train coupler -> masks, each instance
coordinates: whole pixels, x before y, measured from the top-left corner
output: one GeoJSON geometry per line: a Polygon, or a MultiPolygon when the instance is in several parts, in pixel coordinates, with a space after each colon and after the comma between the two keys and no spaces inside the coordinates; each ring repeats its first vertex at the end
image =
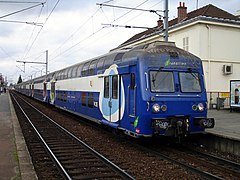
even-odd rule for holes
{"type": "Polygon", "coordinates": [[[215,124],[215,122],[214,118],[209,118],[201,117],[197,117],[199,118],[194,118],[194,126],[199,126],[203,128],[213,128],[215,124]]]}

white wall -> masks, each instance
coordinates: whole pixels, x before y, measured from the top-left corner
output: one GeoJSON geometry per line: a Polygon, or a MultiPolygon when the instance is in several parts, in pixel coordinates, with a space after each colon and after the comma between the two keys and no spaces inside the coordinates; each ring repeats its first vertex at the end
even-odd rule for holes
{"type": "MultiPolygon", "coordinates": [[[[204,72],[205,76],[206,88],[208,92],[229,92],[230,86],[230,80],[240,79],[240,25],[235,25],[231,24],[206,21],[200,20],[202,21],[196,21],[181,27],[175,28],[169,31],[169,41],[175,42],[177,47],[183,48],[183,37],[189,37],[189,52],[201,58],[203,62],[204,72]],[[224,65],[230,65],[233,64],[233,73],[229,75],[224,75],[222,70],[224,65]]],[[[138,42],[135,44],[139,44],[158,40],[163,41],[163,34],[161,34],[138,42]]]]}
{"type": "Polygon", "coordinates": [[[230,79],[240,79],[240,26],[236,26],[230,27],[229,25],[223,26],[219,24],[215,23],[206,22],[202,22],[196,23],[184,28],[172,30],[169,34],[169,41],[174,41],[178,47],[183,48],[183,37],[189,37],[189,51],[202,59],[204,68],[205,78],[207,91],[220,92],[228,92],[230,85],[230,79]],[[228,75],[224,75],[222,70],[224,65],[230,65],[233,64],[233,74],[228,75]]]}

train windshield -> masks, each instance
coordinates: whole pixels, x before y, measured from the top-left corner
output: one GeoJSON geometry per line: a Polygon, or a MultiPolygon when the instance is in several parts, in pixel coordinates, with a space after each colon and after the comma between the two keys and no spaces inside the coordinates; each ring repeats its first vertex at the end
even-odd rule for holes
{"type": "Polygon", "coordinates": [[[154,92],[173,92],[175,91],[174,86],[174,79],[173,72],[159,71],[150,71],[150,75],[151,91],[154,92]]]}
{"type": "Polygon", "coordinates": [[[181,91],[184,92],[201,92],[200,80],[199,75],[198,73],[184,72],[180,72],[179,75],[181,91]]]}

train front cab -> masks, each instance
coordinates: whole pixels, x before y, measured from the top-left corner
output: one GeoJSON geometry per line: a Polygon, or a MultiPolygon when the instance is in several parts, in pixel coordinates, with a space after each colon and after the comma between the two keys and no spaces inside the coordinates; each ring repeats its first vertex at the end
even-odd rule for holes
{"type": "MultiPolygon", "coordinates": [[[[204,85],[204,78],[202,69],[200,64],[198,68],[194,67],[185,68],[181,66],[173,69],[169,64],[169,67],[161,68],[153,68],[149,69],[148,73],[149,89],[149,106],[154,134],[168,136],[185,136],[191,134],[203,132],[205,128],[213,128],[214,124],[214,118],[207,118],[207,102],[206,93],[204,85]]],[[[173,63],[175,67],[177,63],[173,63]]]]}
{"type": "Polygon", "coordinates": [[[214,118],[207,118],[207,103],[206,92],[204,82],[204,78],[201,60],[193,56],[188,57],[182,56],[172,57],[169,54],[158,56],[155,61],[149,61],[149,58],[140,62],[144,64],[139,66],[143,68],[139,71],[144,73],[139,74],[141,78],[140,81],[141,90],[142,94],[137,97],[142,97],[143,102],[141,104],[138,108],[134,125],[136,133],[141,132],[140,135],[146,136],[152,134],[152,135],[175,136],[173,137],[185,136],[191,134],[204,132],[204,128],[214,128],[214,118]]]}
{"type": "Polygon", "coordinates": [[[154,70],[149,71],[150,79],[149,77],[150,89],[150,104],[152,112],[151,116],[154,130],[154,133],[167,136],[176,136],[202,132],[206,128],[213,128],[214,122],[212,118],[207,118],[207,110],[206,95],[204,91],[204,88],[201,83],[202,78],[199,72],[193,72],[182,70],[177,70],[172,71],[168,70],[164,71],[154,70]]]}

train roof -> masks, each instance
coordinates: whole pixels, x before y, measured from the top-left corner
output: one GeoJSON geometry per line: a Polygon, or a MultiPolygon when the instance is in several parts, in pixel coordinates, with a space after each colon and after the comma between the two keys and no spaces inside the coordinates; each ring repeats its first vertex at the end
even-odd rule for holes
{"type": "MultiPolygon", "coordinates": [[[[65,68],[61,69],[40,77],[31,80],[25,81],[28,83],[49,81],[53,79],[53,78],[58,79],[64,79],[76,77],[92,75],[100,73],[108,67],[113,64],[121,64],[128,65],[135,60],[139,59],[143,59],[142,57],[150,56],[152,57],[158,57],[162,55],[177,56],[181,56],[186,58],[184,59],[191,59],[191,64],[195,64],[195,60],[199,63],[200,59],[192,54],[188,52],[176,47],[174,42],[169,42],[155,41],[157,42],[148,43],[143,45],[135,46],[130,48],[111,51],[108,53],[101,56],[84,61],[65,68]]],[[[157,61],[153,59],[146,63],[152,65],[157,64],[158,66],[159,58],[157,61]]],[[[162,62],[163,65],[166,62],[162,62]]]]}

